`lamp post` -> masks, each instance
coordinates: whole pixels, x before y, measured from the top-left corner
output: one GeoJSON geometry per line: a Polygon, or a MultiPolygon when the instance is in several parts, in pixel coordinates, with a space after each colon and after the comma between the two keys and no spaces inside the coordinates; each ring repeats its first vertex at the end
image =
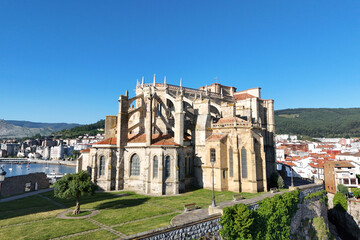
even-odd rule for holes
{"type": "Polygon", "coordinates": [[[214,171],[215,155],[215,151],[212,151],[215,149],[211,149],[211,153],[210,160],[212,167],[212,205],[210,206],[215,207],[216,205],[215,201],[214,186],[214,171]]]}
{"type": "Polygon", "coordinates": [[[0,168],[0,182],[3,182],[5,179],[6,172],[1,166],[0,168]]]}
{"type": "Polygon", "coordinates": [[[290,154],[290,160],[291,164],[290,162],[291,174],[291,187],[293,188],[294,187],[293,182],[293,174],[292,161],[292,157],[290,154]]]}
{"type": "Polygon", "coordinates": [[[5,179],[6,172],[1,166],[0,169],[0,197],[1,195],[2,183],[5,179]]]}

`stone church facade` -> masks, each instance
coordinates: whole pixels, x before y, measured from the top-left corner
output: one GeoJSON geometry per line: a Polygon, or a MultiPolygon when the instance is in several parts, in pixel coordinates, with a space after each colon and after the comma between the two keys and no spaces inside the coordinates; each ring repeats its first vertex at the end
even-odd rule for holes
{"type": "Polygon", "coordinates": [[[223,191],[227,190],[235,192],[252,192],[267,191],[267,182],[271,173],[275,171],[274,114],[273,100],[262,100],[260,94],[260,87],[237,92],[235,87],[229,87],[216,83],[196,89],[183,87],[181,81],[179,86],[168,84],[165,78],[163,83],[155,83],[155,76],[152,84],[145,84],[143,78],[141,83],[137,82],[134,98],[129,98],[128,92],[118,98],[119,107],[117,116],[106,116],[105,123],[105,140],[94,144],[91,148],[83,150],[78,162],[77,170],[85,170],[91,173],[92,179],[99,187],[105,190],[130,190],[147,194],[164,195],[177,194],[196,187],[212,189],[212,168],[209,157],[215,158],[214,170],[215,181],[215,190],[223,191]]]}

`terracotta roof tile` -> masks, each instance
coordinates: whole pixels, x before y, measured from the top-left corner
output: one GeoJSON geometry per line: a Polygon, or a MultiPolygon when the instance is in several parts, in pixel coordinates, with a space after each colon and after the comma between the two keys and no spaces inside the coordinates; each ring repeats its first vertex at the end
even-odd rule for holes
{"type": "Polygon", "coordinates": [[[228,117],[226,118],[220,118],[217,122],[217,124],[223,123],[227,123],[240,122],[248,122],[238,117],[228,117]]]}
{"type": "Polygon", "coordinates": [[[86,148],[88,149],[84,149],[79,152],[83,153],[89,153],[90,152],[90,148],[86,148]]]}
{"type": "Polygon", "coordinates": [[[328,164],[334,167],[348,168],[352,168],[355,166],[351,164],[350,161],[329,161],[325,163],[328,164]]]}
{"type": "Polygon", "coordinates": [[[256,98],[256,97],[250,94],[246,93],[241,93],[243,94],[234,94],[234,99],[237,100],[244,100],[250,98],[256,98]]]}
{"type": "Polygon", "coordinates": [[[213,134],[206,139],[206,141],[220,141],[228,135],[227,133],[215,133],[213,134]]]}
{"type": "Polygon", "coordinates": [[[110,138],[94,143],[94,145],[116,145],[117,143],[117,138],[110,138]]]}

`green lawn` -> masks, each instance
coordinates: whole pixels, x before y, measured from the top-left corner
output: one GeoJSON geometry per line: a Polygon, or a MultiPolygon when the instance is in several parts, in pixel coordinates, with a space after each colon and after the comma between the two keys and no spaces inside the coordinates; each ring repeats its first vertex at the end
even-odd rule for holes
{"type": "Polygon", "coordinates": [[[173,213],[173,214],[162,216],[157,217],[149,219],[126,224],[116,227],[114,227],[114,229],[127,235],[131,235],[133,234],[142,232],[170,225],[170,220],[177,215],[179,214],[177,213],[173,213]]]}
{"type": "Polygon", "coordinates": [[[88,233],[77,236],[66,238],[69,240],[84,240],[82,239],[91,240],[99,240],[97,239],[106,240],[110,240],[119,238],[119,237],[105,230],[98,230],[100,231],[92,232],[88,233]]]}
{"type": "Polygon", "coordinates": [[[0,229],[0,239],[4,240],[7,239],[37,239],[39,240],[44,239],[48,239],[85,231],[93,229],[98,228],[97,226],[85,220],[81,219],[74,220],[60,219],[53,218],[53,219],[46,220],[41,222],[37,222],[14,226],[0,229]]]}
{"type": "Polygon", "coordinates": [[[0,204],[0,227],[10,225],[27,222],[50,218],[54,218],[57,214],[63,211],[63,209],[61,209],[57,206],[47,200],[42,198],[38,196],[33,196],[25,198],[16,200],[9,202],[5,202],[0,204]]]}
{"type": "MultiPolygon", "coordinates": [[[[204,189],[201,189],[175,196],[148,196],[132,193],[134,192],[99,192],[92,196],[86,196],[81,198],[81,209],[95,209],[101,211],[96,215],[91,218],[110,227],[114,225],[114,229],[126,235],[129,235],[169,225],[172,218],[178,214],[182,213],[184,204],[195,203],[202,208],[207,208],[211,203],[212,191],[204,189]]],[[[9,202],[0,203],[0,239],[48,239],[86,231],[99,228],[98,226],[84,219],[59,219],[55,216],[61,212],[66,211],[48,200],[37,196],[29,197],[9,202]],[[25,223],[20,225],[14,224],[25,223]]],[[[118,237],[108,231],[100,230],[73,237],[69,239],[114,239],[118,237]]],[[[53,196],[53,192],[47,192],[41,194],[70,208],[74,208],[75,204],[75,200],[66,200],[57,198],[53,196]]],[[[219,202],[232,200],[234,193],[226,191],[227,192],[216,192],[216,201],[219,202]]],[[[250,198],[259,196],[263,193],[243,193],[244,198],[250,198]]]]}

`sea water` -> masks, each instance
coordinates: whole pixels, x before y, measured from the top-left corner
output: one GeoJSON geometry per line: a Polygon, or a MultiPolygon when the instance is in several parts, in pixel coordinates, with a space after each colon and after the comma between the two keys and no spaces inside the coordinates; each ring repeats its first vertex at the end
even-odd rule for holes
{"type": "Polygon", "coordinates": [[[76,166],[61,165],[57,164],[39,163],[6,163],[0,162],[0,166],[7,172],[6,177],[9,177],[21,175],[25,175],[30,173],[43,172],[46,174],[55,173],[60,173],[64,174],[69,173],[75,173],[76,171],[76,166]]]}

